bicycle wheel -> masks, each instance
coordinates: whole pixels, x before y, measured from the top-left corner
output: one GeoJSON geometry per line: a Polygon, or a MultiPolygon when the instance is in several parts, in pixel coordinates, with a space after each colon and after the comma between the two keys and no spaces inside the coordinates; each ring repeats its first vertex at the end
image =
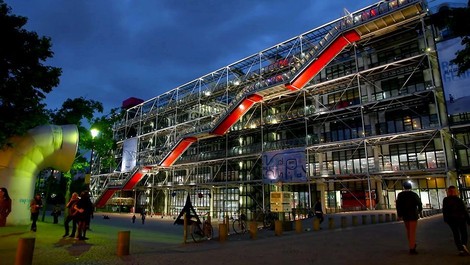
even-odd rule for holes
{"type": "Polygon", "coordinates": [[[246,231],[246,225],[245,221],[236,219],[238,220],[234,220],[233,223],[232,227],[236,234],[244,234],[246,231]]]}
{"type": "Polygon", "coordinates": [[[263,224],[265,228],[274,229],[275,218],[270,214],[266,216],[265,217],[263,221],[263,224]]]}
{"type": "Polygon", "coordinates": [[[205,237],[200,225],[196,222],[195,222],[191,224],[190,229],[191,237],[192,237],[194,242],[197,243],[202,241],[205,237]]]}

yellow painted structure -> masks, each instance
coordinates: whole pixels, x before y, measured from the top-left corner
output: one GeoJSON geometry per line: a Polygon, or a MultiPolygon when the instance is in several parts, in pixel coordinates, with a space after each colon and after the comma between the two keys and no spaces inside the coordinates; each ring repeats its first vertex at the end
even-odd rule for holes
{"type": "Polygon", "coordinates": [[[28,133],[21,137],[13,137],[11,140],[13,146],[0,150],[0,187],[6,187],[12,200],[12,211],[7,219],[7,225],[22,225],[30,223],[29,201],[33,198],[36,178],[40,171],[47,168],[53,168],[60,171],[65,172],[69,171],[74,161],[78,146],[79,136],[78,130],[76,125],[66,125],[62,126],[50,125],[45,125],[31,129],[28,133]]]}

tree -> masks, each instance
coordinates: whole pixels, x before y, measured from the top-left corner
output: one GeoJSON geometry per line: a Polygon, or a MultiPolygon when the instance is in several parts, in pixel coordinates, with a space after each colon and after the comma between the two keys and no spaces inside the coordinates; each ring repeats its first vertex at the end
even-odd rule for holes
{"type": "Polygon", "coordinates": [[[449,62],[458,66],[458,74],[459,76],[463,74],[470,69],[470,27],[467,25],[470,25],[470,0],[466,8],[452,8],[444,7],[440,9],[438,13],[434,14],[431,19],[434,25],[441,29],[446,28],[450,30],[452,37],[461,37],[462,39],[461,44],[465,47],[456,53],[456,57],[449,62]]]}
{"type": "Polygon", "coordinates": [[[110,114],[100,117],[94,119],[93,122],[92,128],[96,129],[100,131],[100,135],[93,142],[93,148],[97,155],[95,156],[100,158],[99,162],[100,164],[100,170],[106,172],[99,172],[102,173],[108,173],[113,170],[114,170],[117,165],[114,155],[114,151],[116,146],[116,142],[113,138],[113,133],[112,129],[114,124],[121,119],[122,113],[119,113],[119,109],[115,108],[110,111],[110,114]]]}
{"type": "MultiPolygon", "coordinates": [[[[78,150],[71,170],[63,175],[67,178],[66,193],[66,198],[68,198],[70,186],[72,179],[72,175],[85,172],[89,165],[86,158],[84,156],[90,148],[92,139],[89,135],[89,130],[84,126],[82,122],[85,121],[90,124],[96,112],[103,113],[103,108],[102,103],[92,100],[88,100],[82,97],[74,99],[67,99],[62,105],[60,109],[56,110],[50,114],[50,119],[51,123],[59,125],[69,124],[73,124],[77,125],[80,140],[78,150]]],[[[79,193],[81,190],[77,190],[79,193]]]]}
{"type": "Polygon", "coordinates": [[[9,138],[14,135],[22,135],[30,129],[40,125],[48,123],[48,113],[45,109],[45,104],[41,102],[45,99],[45,95],[53,90],[59,83],[59,78],[61,74],[61,68],[44,65],[45,60],[54,56],[51,50],[51,40],[47,37],[39,37],[36,32],[28,31],[22,28],[27,22],[27,18],[11,14],[11,9],[5,4],[3,0],[0,0],[0,34],[1,38],[0,59],[0,149],[6,145],[9,138]]]}

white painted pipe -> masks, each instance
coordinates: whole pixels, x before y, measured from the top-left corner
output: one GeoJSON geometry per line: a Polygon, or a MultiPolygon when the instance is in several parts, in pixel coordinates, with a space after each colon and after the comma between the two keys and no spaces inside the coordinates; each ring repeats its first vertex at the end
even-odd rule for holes
{"type": "Polygon", "coordinates": [[[12,145],[0,150],[0,187],[6,187],[12,200],[12,211],[7,219],[7,225],[25,225],[30,223],[30,216],[29,203],[34,195],[35,184],[38,173],[42,170],[48,168],[53,168],[60,171],[65,172],[69,171],[74,161],[78,146],[79,135],[78,130],[76,125],[66,125],[62,126],[50,125],[45,125],[31,129],[28,133],[21,137],[14,137],[11,139],[12,145]]]}

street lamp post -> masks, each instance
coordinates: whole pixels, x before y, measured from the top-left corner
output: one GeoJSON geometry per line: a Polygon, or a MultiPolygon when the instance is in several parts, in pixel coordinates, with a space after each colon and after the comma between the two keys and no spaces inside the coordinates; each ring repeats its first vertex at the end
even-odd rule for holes
{"type": "Polygon", "coordinates": [[[90,131],[92,138],[91,150],[89,168],[90,179],[88,181],[88,187],[89,185],[91,180],[92,172],[93,157],[94,151],[94,138],[98,136],[99,134],[99,130],[92,128],[90,131]]]}

